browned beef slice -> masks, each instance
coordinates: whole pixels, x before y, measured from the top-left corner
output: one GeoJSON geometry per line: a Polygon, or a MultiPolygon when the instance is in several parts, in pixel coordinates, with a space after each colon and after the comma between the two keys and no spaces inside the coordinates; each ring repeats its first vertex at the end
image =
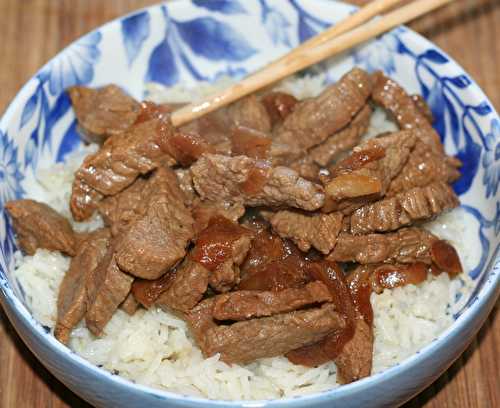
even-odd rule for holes
{"type": "Polygon", "coordinates": [[[98,209],[106,225],[110,227],[113,235],[115,236],[127,229],[129,225],[139,217],[144,209],[144,202],[145,198],[143,192],[148,182],[146,178],[138,178],[131,185],[121,192],[115,195],[109,196],[98,203],[98,209]]]}
{"type": "Polygon", "coordinates": [[[342,214],[337,212],[328,214],[317,213],[313,214],[302,213],[293,211],[284,210],[271,215],[269,220],[274,230],[283,238],[290,238],[302,251],[307,252],[312,246],[324,254],[328,254],[334,247],[342,225],[342,214]]]}
{"type": "Polygon", "coordinates": [[[256,95],[250,95],[235,102],[228,107],[228,114],[231,120],[233,126],[240,126],[264,132],[270,132],[271,128],[271,121],[265,105],[258,99],[256,95]]]}
{"type": "Polygon", "coordinates": [[[216,296],[213,312],[214,318],[221,321],[228,320],[235,320],[233,321],[246,320],[256,317],[263,317],[296,310],[308,305],[333,301],[332,297],[325,285],[318,281],[309,283],[302,288],[291,288],[280,291],[236,291],[216,296]]]}
{"type": "Polygon", "coordinates": [[[188,257],[177,269],[173,278],[167,290],[162,293],[154,303],[162,308],[171,309],[183,312],[187,312],[193,308],[202,298],[208,287],[209,270],[197,262],[195,262],[188,257]]]}
{"type": "Polygon", "coordinates": [[[208,226],[210,219],[218,215],[226,218],[236,223],[245,213],[245,207],[240,203],[235,203],[203,201],[196,199],[191,209],[194,220],[194,227],[197,234],[208,226]]]}
{"type": "Polygon", "coordinates": [[[277,356],[282,355],[291,350],[317,341],[332,331],[341,330],[345,325],[343,317],[336,312],[333,304],[327,304],[320,308],[298,311],[267,317],[238,322],[228,326],[213,326],[206,329],[203,340],[199,345],[206,357],[219,353],[221,360],[227,363],[246,363],[260,358],[277,356]]]}
{"type": "Polygon", "coordinates": [[[151,196],[162,191],[171,195],[172,199],[180,203],[188,201],[186,196],[181,189],[177,178],[175,178],[171,169],[160,167],[147,178],[140,177],[130,186],[118,194],[104,198],[97,206],[106,224],[111,227],[111,230],[114,236],[124,232],[139,218],[144,216],[148,202],[151,196]]]}
{"type": "Polygon", "coordinates": [[[95,335],[99,336],[121,303],[125,300],[131,289],[133,277],[121,271],[116,262],[113,245],[111,245],[108,250],[105,256],[93,271],[91,276],[88,281],[87,296],[87,310],[85,316],[86,327],[95,335]]]}
{"type": "Polygon", "coordinates": [[[94,89],[78,86],[71,87],[68,91],[78,122],[84,133],[85,138],[94,142],[103,142],[108,136],[118,134],[125,131],[134,124],[140,112],[140,104],[132,98],[126,94],[118,87],[114,85],[110,85],[100,88],[94,89]]]}
{"type": "Polygon", "coordinates": [[[177,179],[173,171],[162,167],[157,169],[152,177],[161,180],[156,189],[152,189],[145,205],[143,214],[130,224],[129,228],[121,235],[116,246],[116,261],[121,269],[139,278],[152,279],[158,278],[185,256],[188,243],[194,234],[193,225],[193,219],[189,210],[184,204],[184,196],[178,185],[177,179]]]}
{"type": "Polygon", "coordinates": [[[300,177],[295,171],[285,167],[270,167],[267,162],[255,160],[244,156],[230,157],[220,155],[204,154],[191,168],[195,188],[202,198],[211,201],[225,201],[233,203],[242,203],[249,206],[267,205],[272,206],[288,206],[310,210],[315,210],[322,206],[324,199],[324,194],[321,187],[300,177]]]}
{"type": "Polygon", "coordinates": [[[373,100],[391,113],[402,129],[407,129],[415,131],[419,138],[430,146],[437,152],[442,153],[443,149],[439,136],[427,118],[416,105],[412,99],[401,86],[391,79],[387,77],[381,72],[372,73],[373,91],[372,96],[373,100]]]}
{"type": "Polygon", "coordinates": [[[372,112],[372,110],[368,104],[361,109],[347,126],[330,136],[326,141],[312,148],[308,154],[317,164],[324,167],[336,160],[341,156],[341,154],[348,151],[358,144],[362,136],[367,130],[372,112]]]}
{"type": "Polygon", "coordinates": [[[418,221],[430,219],[444,211],[452,209],[458,206],[459,202],[458,198],[450,186],[442,182],[436,182],[424,187],[418,187],[402,193],[390,198],[386,198],[377,202],[363,206],[354,212],[350,218],[350,232],[353,234],[364,234],[372,232],[383,232],[395,230],[418,221]]]}
{"type": "Polygon", "coordinates": [[[337,367],[337,373],[339,382],[344,384],[359,380],[370,375],[372,366],[373,350],[373,334],[372,329],[368,323],[359,315],[355,322],[354,336],[343,346],[342,350],[335,359],[335,363],[337,367]]]}
{"type": "Polygon", "coordinates": [[[178,181],[179,186],[183,193],[186,199],[186,204],[191,205],[196,201],[197,195],[194,189],[191,173],[190,173],[189,169],[179,168],[175,170],[178,181]]]}
{"type": "Polygon", "coordinates": [[[123,302],[121,303],[120,308],[125,311],[128,315],[132,316],[136,312],[139,307],[139,303],[138,302],[135,298],[132,292],[129,292],[129,293],[123,302]]]}
{"type": "Polygon", "coordinates": [[[109,229],[102,229],[91,233],[78,246],[77,251],[71,262],[69,270],[66,273],[59,288],[57,304],[57,320],[54,332],[55,337],[64,344],[68,342],[71,331],[85,315],[87,308],[87,291],[88,281],[92,275],[93,271],[104,257],[107,252],[111,235],[109,229]]]}
{"type": "Polygon", "coordinates": [[[340,262],[357,262],[363,264],[372,264],[385,262],[392,263],[406,263],[423,262],[427,264],[431,264],[431,250],[433,243],[439,239],[425,229],[413,228],[403,228],[393,233],[381,234],[354,235],[346,233],[342,233],[338,236],[337,243],[334,249],[328,257],[328,259],[340,262]]]}
{"type": "Polygon", "coordinates": [[[231,145],[232,155],[235,156],[244,155],[256,159],[264,159],[268,157],[272,141],[268,134],[257,130],[241,126],[231,128],[231,145]]]}
{"type": "Polygon", "coordinates": [[[461,164],[459,160],[449,156],[446,156],[433,150],[432,147],[418,139],[414,148],[407,162],[400,173],[393,179],[387,192],[387,196],[393,196],[401,192],[417,187],[423,187],[437,180],[449,183],[456,181],[460,176],[459,168],[461,164]]]}
{"type": "Polygon", "coordinates": [[[11,217],[14,229],[17,235],[17,242],[21,249],[28,255],[33,255],[38,248],[43,248],[53,251],[60,251],[72,256],[75,254],[75,235],[68,220],[47,205],[30,199],[22,199],[6,202],[5,208],[11,217]]]}
{"type": "Polygon", "coordinates": [[[330,202],[330,209],[341,210],[349,214],[364,203],[359,197],[366,197],[367,202],[384,196],[392,180],[401,170],[406,163],[416,140],[415,135],[410,131],[404,131],[369,140],[356,147],[351,155],[336,165],[332,170],[333,178],[324,186],[330,202]]]}
{"type": "Polygon", "coordinates": [[[361,69],[355,68],[346,74],[336,83],[324,90],[318,97],[307,99],[298,103],[292,113],[288,115],[282,124],[275,132],[276,141],[304,149],[308,149],[323,142],[331,135],[346,126],[365,104],[371,92],[371,81],[369,75],[361,69]]]}
{"type": "Polygon", "coordinates": [[[213,296],[212,298],[205,299],[184,315],[184,317],[190,329],[191,333],[194,337],[199,347],[203,350],[205,346],[205,338],[208,329],[217,327],[213,317],[213,308],[215,300],[213,296]]]}
{"type": "Polygon", "coordinates": [[[253,232],[222,216],[216,216],[211,218],[207,227],[199,233],[196,239],[196,243],[191,253],[192,259],[202,265],[210,271],[209,279],[209,283],[212,288],[220,292],[225,292],[229,290],[240,281],[239,265],[243,262],[249,250],[253,237],[253,232]]]}
{"type": "Polygon", "coordinates": [[[139,175],[145,174],[158,167],[159,163],[164,161],[168,156],[161,148],[166,148],[168,139],[173,135],[173,128],[167,122],[154,119],[134,125],[121,135],[109,137],[99,151],[94,154],[87,156],[80,168],[76,173],[71,197],[70,206],[73,216],[77,220],[84,220],[91,216],[96,207],[99,200],[104,196],[116,194],[132,184],[139,175]]]}
{"type": "Polygon", "coordinates": [[[312,160],[312,159],[308,154],[299,159],[294,161],[288,165],[291,169],[295,171],[303,178],[312,181],[319,181],[319,174],[321,170],[320,166],[312,160]]]}

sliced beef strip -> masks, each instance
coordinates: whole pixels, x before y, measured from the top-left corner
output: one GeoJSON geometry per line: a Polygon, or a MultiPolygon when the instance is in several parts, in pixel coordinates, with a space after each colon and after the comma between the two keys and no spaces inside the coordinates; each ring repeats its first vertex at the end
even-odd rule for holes
{"type": "Polygon", "coordinates": [[[87,141],[101,143],[109,136],[122,133],[134,124],[141,111],[141,107],[139,103],[125,93],[118,87],[114,85],[110,85],[97,89],[93,89],[81,86],[75,86],[67,89],[80,127],[83,132],[83,136],[87,141]]]}
{"type": "Polygon", "coordinates": [[[416,107],[425,118],[432,124],[434,121],[433,115],[432,111],[430,107],[421,95],[417,94],[413,94],[412,93],[411,98],[416,107]]]}
{"type": "Polygon", "coordinates": [[[453,209],[459,205],[459,199],[449,185],[442,182],[435,182],[425,187],[417,187],[399,194],[393,197],[383,199],[377,202],[366,205],[356,210],[350,217],[350,232],[353,234],[365,234],[373,232],[383,232],[395,230],[413,223],[419,221],[430,219],[447,210],[453,209]]]}
{"type": "Polygon", "coordinates": [[[254,235],[252,231],[222,216],[216,216],[211,218],[207,227],[197,235],[195,246],[191,252],[191,256],[194,261],[198,262],[210,271],[209,280],[210,286],[217,291],[222,292],[228,291],[240,282],[240,275],[239,266],[244,260],[249,250],[254,235]]]}
{"type": "Polygon", "coordinates": [[[194,221],[194,226],[196,233],[198,233],[204,230],[208,226],[210,219],[216,216],[222,216],[236,223],[245,213],[245,207],[240,203],[231,203],[219,201],[214,202],[210,201],[202,201],[196,198],[191,208],[192,214],[194,221]]]}
{"type": "Polygon", "coordinates": [[[332,135],[324,142],[316,146],[309,150],[308,156],[320,166],[324,167],[339,159],[341,155],[350,150],[358,144],[363,134],[367,131],[371,116],[372,110],[367,103],[356,115],[350,123],[345,127],[332,135]]]}
{"type": "MultiPolygon", "coordinates": [[[[200,330],[196,325],[203,327],[205,333],[200,333],[196,338],[201,340],[198,344],[206,358],[220,352],[220,359],[227,363],[246,363],[260,358],[277,356],[282,355],[294,349],[317,341],[333,331],[340,330],[345,326],[344,318],[336,312],[333,304],[327,304],[320,308],[310,309],[243,321],[227,326],[212,326],[205,315],[204,321],[194,313],[197,318],[193,318],[191,314],[186,317],[193,331],[200,330]]],[[[210,305],[205,306],[202,301],[201,307],[210,307],[210,305]]]]}
{"type": "Polygon", "coordinates": [[[318,280],[324,283],[330,291],[337,311],[343,315],[346,320],[346,324],[343,330],[331,333],[316,343],[305,346],[289,352],[286,356],[293,363],[311,367],[318,366],[334,359],[338,356],[344,346],[354,336],[355,321],[357,314],[350,291],[345,281],[343,272],[335,262],[323,261],[317,261],[307,265],[307,270],[312,279],[318,280]]]}
{"type": "Polygon", "coordinates": [[[60,251],[71,256],[75,255],[76,238],[69,221],[49,206],[43,203],[28,199],[23,199],[6,202],[5,208],[11,217],[14,229],[17,235],[17,242],[21,249],[28,255],[33,255],[39,247],[53,251],[60,251]]]}
{"type": "Polygon", "coordinates": [[[193,219],[189,210],[184,203],[185,197],[179,187],[175,173],[169,169],[161,167],[156,170],[152,177],[161,180],[145,199],[144,210],[143,214],[130,224],[127,230],[120,236],[116,246],[116,261],[121,269],[137,277],[147,279],[157,279],[184,257],[186,253],[186,248],[189,242],[194,237],[193,219]]]}
{"type": "Polygon", "coordinates": [[[91,278],[88,280],[87,295],[87,310],[85,316],[86,327],[96,336],[100,336],[104,328],[111,318],[121,303],[125,300],[131,289],[133,277],[121,271],[116,262],[113,245],[111,243],[106,254],[97,267],[93,270],[91,278]]]}
{"type": "Polygon", "coordinates": [[[235,102],[228,107],[228,112],[232,125],[238,127],[240,126],[256,130],[262,132],[267,133],[271,131],[271,120],[265,105],[263,103],[256,95],[252,94],[235,102]]]}
{"type": "Polygon", "coordinates": [[[182,312],[187,312],[193,308],[202,298],[207,289],[210,271],[200,264],[187,257],[183,263],[176,269],[175,276],[172,280],[168,288],[156,299],[155,304],[165,310],[174,310],[182,312]]]}
{"type": "Polygon", "coordinates": [[[427,264],[431,264],[431,248],[438,238],[426,230],[414,227],[409,228],[403,228],[393,233],[379,234],[354,235],[346,233],[341,233],[338,237],[337,242],[335,247],[328,257],[331,260],[341,262],[357,262],[363,264],[375,264],[384,262],[391,263],[407,263],[422,262],[427,264]]]}
{"type": "Polygon", "coordinates": [[[147,173],[154,169],[169,156],[162,149],[167,145],[167,141],[174,132],[172,126],[166,122],[156,119],[152,119],[132,126],[128,131],[121,135],[109,137],[99,151],[94,154],[87,156],[75,175],[70,203],[70,207],[75,220],[81,221],[90,217],[96,208],[99,201],[105,196],[117,194],[133,183],[139,175],[147,173]]]}
{"type": "Polygon", "coordinates": [[[172,196],[172,200],[178,201],[180,207],[182,202],[187,203],[189,201],[181,188],[177,178],[175,178],[172,171],[168,168],[160,167],[147,177],[139,177],[134,183],[118,194],[104,198],[98,205],[98,209],[106,225],[110,226],[112,232],[114,236],[124,233],[137,219],[144,216],[150,197],[155,194],[162,191],[168,193],[172,196]]]}
{"type": "Polygon", "coordinates": [[[415,135],[410,131],[404,131],[377,138],[368,140],[355,148],[352,154],[337,164],[331,171],[333,178],[326,184],[325,189],[329,202],[329,210],[340,210],[347,214],[351,213],[365,203],[384,196],[393,178],[396,177],[406,163],[416,142],[415,135]]]}
{"type": "Polygon", "coordinates": [[[317,97],[304,100],[298,103],[280,126],[275,130],[275,139],[279,142],[306,150],[325,141],[330,136],[347,125],[358,112],[362,109],[371,93],[371,81],[369,75],[359,68],[355,68],[346,74],[337,82],[326,89],[317,97]]]}
{"type": "Polygon", "coordinates": [[[421,140],[431,146],[434,151],[443,154],[444,150],[440,140],[439,136],[432,126],[428,119],[417,106],[410,95],[398,84],[393,80],[387,77],[380,71],[372,74],[373,91],[372,96],[373,100],[391,113],[401,128],[404,129],[413,130],[421,140]]]}
{"type": "Polygon", "coordinates": [[[460,173],[459,168],[462,164],[458,159],[438,153],[427,144],[418,139],[414,148],[407,162],[401,171],[392,181],[387,192],[387,196],[391,197],[397,194],[411,189],[415,187],[423,187],[437,180],[449,183],[452,183],[460,178],[460,173]]]}
{"type": "Polygon", "coordinates": [[[307,252],[312,247],[324,254],[328,254],[334,247],[339,233],[341,229],[343,215],[337,212],[328,214],[315,213],[313,214],[302,213],[295,211],[283,210],[270,215],[269,220],[274,230],[283,238],[290,238],[302,251],[307,252]]]}
{"type": "Polygon", "coordinates": [[[294,161],[288,165],[291,169],[295,171],[303,178],[310,181],[315,182],[319,180],[319,176],[321,168],[317,163],[316,164],[308,154],[299,159],[294,161]]]}
{"type": "Polygon", "coordinates": [[[338,367],[339,379],[345,383],[354,381],[363,377],[370,375],[372,363],[373,345],[372,323],[373,313],[370,302],[370,288],[366,291],[364,286],[355,290],[344,279],[343,274],[335,263],[324,262],[315,264],[310,271],[314,277],[319,278],[329,286],[337,306],[337,310],[341,310],[346,318],[346,326],[344,330],[332,333],[317,343],[294,350],[287,354],[288,359],[294,363],[309,366],[317,366],[325,363],[333,359],[338,367]]]}
{"type": "Polygon", "coordinates": [[[141,214],[144,210],[144,197],[143,193],[148,183],[147,179],[141,177],[136,180],[128,187],[116,195],[108,196],[98,203],[98,210],[106,225],[110,227],[113,235],[116,236],[127,229],[141,214]]]}
{"type": "Polygon", "coordinates": [[[373,355],[373,331],[371,327],[359,314],[355,321],[354,335],[350,340],[346,342],[338,356],[334,359],[337,367],[337,378],[341,384],[351,383],[352,382],[368,376],[371,374],[373,355]]]}
{"type": "Polygon", "coordinates": [[[124,311],[129,315],[131,316],[135,314],[140,305],[138,301],[135,298],[132,292],[129,292],[129,293],[123,302],[121,303],[120,308],[124,311]]]}
{"type": "Polygon", "coordinates": [[[194,189],[191,173],[190,173],[189,169],[178,168],[174,170],[177,177],[179,186],[184,195],[186,199],[186,204],[190,206],[196,201],[197,195],[194,189]]]}
{"type": "Polygon", "coordinates": [[[72,330],[83,318],[86,312],[88,306],[87,301],[87,287],[95,269],[107,253],[111,237],[109,229],[101,229],[87,235],[86,239],[81,242],[78,247],[75,255],[71,261],[70,266],[61,283],[59,289],[57,303],[57,319],[54,331],[55,337],[60,341],[66,345],[69,340],[70,334],[72,330]]]}
{"type": "Polygon", "coordinates": [[[230,157],[220,155],[204,154],[191,168],[195,188],[202,198],[211,201],[221,200],[233,203],[242,203],[249,206],[289,206],[312,211],[323,206],[324,196],[321,186],[315,184],[302,178],[294,171],[288,168],[280,166],[271,168],[267,162],[255,160],[244,156],[230,157]]]}
{"type": "Polygon", "coordinates": [[[230,320],[234,321],[247,320],[251,318],[268,316],[300,309],[305,306],[332,301],[332,297],[326,286],[318,281],[307,283],[303,288],[291,288],[280,291],[235,291],[216,296],[213,312],[214,319],[221,321],[230,320]]]}

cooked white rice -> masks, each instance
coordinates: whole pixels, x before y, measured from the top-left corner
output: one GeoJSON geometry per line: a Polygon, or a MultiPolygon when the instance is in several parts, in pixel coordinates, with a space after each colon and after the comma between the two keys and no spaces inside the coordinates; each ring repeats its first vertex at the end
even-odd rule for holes
{"type": "MultiPolygon", "coordinates": [[[[73,331],[69,345],[76,352],[93,363],[138,383],[178,393],[215,399],[232,400],[242,399],[249,400],[288,397],[317,392],[337,387],[335,363],[329,363],[317,368],[307,368],[293,364],[283,357],[263,359],[248,365],[228,365],[220,361],[218,355],[205,359],[191,337],[184,322],[175,316],[155,308],[148,310],[140,310],[131,317],[119,309],[106,327],[102,338],[96,338],[82,324],[73,331]]],[[[373,372],[379,372],[400,362],[433,340],[453,323],[453,315],[462,305],[472,287],[471,279],[465,274],[451,281],[446,273],[436,277],[430,276],[426,282],[385,291],[380,295],[373,294],[371,300],[374,311],[374,330],[375,336],[373,372]]],[[[56,320],[56,300],[59,285],[69,265],[69,258],[57,252],[38,250],[34,256],[27,256],[17,253],[15,274],[26,296],[26,300],[35,318],[52,329],[56,320]]],[[[45,202],[71,219],[68,204],[74,172],[86,154],[96,148],[91,146],[77,151],[64,164],[60,164],[26,177],[24,185],[29,197],[45,202]]],[[[437,235],[452,242],[459,251],[465,270],[470,270],[476,262],[474,248],[455,239],[466,235],[471,226],[462,210],[457,209],[428,224],[428,228],[437,235]]],[[[301,98],[317,94],[324,84],[321,77],[282,82],[279,87],[301,98]]],[[[186,102],[186,91],[178,88],[167,92],[158,85],[150,85],[150,99],[160,102],[186,102]]],[[[381,110],[373,114],[369,135],[396,129],[381,110]]],[[[97,216],[87,223],[72,223],[77,230],[96,229],[103,221],[97,216]]],[[[207,85],[198,86],[195,97],[200,97],[214,88],[207,85]]]]}

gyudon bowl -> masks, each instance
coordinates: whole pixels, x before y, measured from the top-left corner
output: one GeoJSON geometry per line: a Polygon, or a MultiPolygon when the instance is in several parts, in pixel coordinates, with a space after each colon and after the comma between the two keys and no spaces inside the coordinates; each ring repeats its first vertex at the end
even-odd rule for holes
{"type": "MultiPolygon", "coordinates": [[[[205,360],[191,345],[181,320],[153,311],[131,318],[121,317],[108,323],[107,334],[100,340],[91,337],[84,327],[78,326],[68,349],[52,336],[56,289],[70,260],[59,254],[47,253],[25,260],[18,251],[12,223],[4,208],[7,201],[25,197],[43,199],[69,216],[67,205],[72,174],[84,155],[96,147],[83,147],[66,89],[75,85],[97,87],[114,83],[139,100],[146,98],[177,103],[204,95],[210,88],[210,83],[227,84],[252,72],[352,12],[352,6],[325,0],[192,1],[153,6],[107,24],[71,44],[39,71],[19,92],[0,122],[1,154],[0,287],[3,307],[22,339],[39,359],[62,383],[96,406],[235,406],[349,406],[394,406],[405,401],[436,379],[465,349],[491,310],[499,291],[499,243],[500,119],[483,92],[453,60],[432,44],[403,26],[365,45],[299,74],[279,86],[305,98],[318,92],[357,65],[370,73],[379,69],[402,85],[408,93],[421,94],[432,110],[434,126],[442,138],[447,153],[462,160],[461,177],[452,186],[460,198],[461,207],[431,223],[431,231],[454,244],[462,260],[464,275],[450,282],[449,278],[432,278],[423,289],[410,285],[376,297],[374,366],[370,377],[338,387],[334,380],[335,367],[313,369],[293,368],[282,358],[230,369],[215,357],[205,360]],[[183,345],[169,354],[156,353],[156,347],[172,347],[172,343],[183,345]],[[182,353],[194,353],[191,359],[182,359],[182,353]],[[158,329],[158,334],[138,335],[149,331],[158,329]],[[443,310],[443,315],[432,315],[433,310],[443,310]]],[[[392,129],[380,111],[369,125],[377,131],[392,129]]]]}

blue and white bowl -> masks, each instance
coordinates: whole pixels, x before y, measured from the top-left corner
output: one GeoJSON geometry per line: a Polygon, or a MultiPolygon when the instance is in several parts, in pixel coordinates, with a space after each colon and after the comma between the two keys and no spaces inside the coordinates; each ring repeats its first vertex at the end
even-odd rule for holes
{"type": "Polygon", "coordinates": [[[19,334],[33,352],[53,374],[77,394],[97,406],[146,407],[185,406],[219,407],[239,405],[257,407],[324,407],[395,406],[410,398],[436,379],[464,350],[485,320],[499,293],[500,200],[500,118],[483,92],[463,69],[433,44],[406,28],[402,27],[338,59],[328,69],[327,80],[334,80],[352,66],[358,65],[371,71],[381,69],[401,83],[408,91],[421,93],[430,105],[437,120],[435,126],[444,139],[448,153],[456,155],[464,162],[463,176],[454,186],[466,211],[474,220],[476,226],[472,235],[464,236],[463,240],[479,243],[478,264],[468,273],[476,285],[466,305],[455,317],[455,323],[432,343],[399,365],[360,381],[330,391],[303,397],[273,401],[223,402],[183,396],[138,385],[99,369],[75,354],[57,341],[32,317],[13,275],[13,256],[16,246],[12,228],[2,206],[6,201],[25,196],[21,183],[27,171],[35,171],[41,166],[60,161],[80,143],[75,127],[75,120],[65,88],[78,84],[93,86],[115,83],[123,87],[138,99],[144,96],[145,82],[154,81],[167,85],[193,83],[200,80],[213,81],[224,75],[241,77],[255,70],[353,11],[354,7],[328,0],[191,0],[150,7],[109,23],[78,40],[62,51],[37,73],[19,92],[0,122],[0,288],[2,305],[19,334]]]}

